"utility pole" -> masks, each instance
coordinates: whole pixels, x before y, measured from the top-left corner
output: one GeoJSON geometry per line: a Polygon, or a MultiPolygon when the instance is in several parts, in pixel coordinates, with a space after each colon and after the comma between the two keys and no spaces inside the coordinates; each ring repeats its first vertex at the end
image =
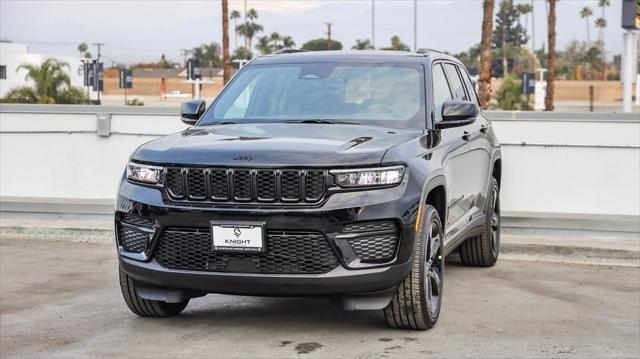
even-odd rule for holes
{"type": "Polygon", "coordinates": [[[414,51],[417,51],[417,0],[414,0],[414,41],[413,45],[414,51]]]}
{"type": "MultiPolygon", "coordinates": [[[[223,28],[223,81],[225,85],[228,82],[231,76],[231,65],[229,53],[229,42],[228,9],[228,0],[222,0],[222,6],[223,28]]],[[[196,85],[199,86],[199,84],[196,85]]]]}
{"type": "Polygon", "coordinates": [[[371,44],[374,49],[375,49],[375,0],[371,0],[371,4],[372,8],[371,13],[371,44]]]}
{"type": "Polygon", "coordinates": [[[533,59],[532,68],[533,73],[535,74],[536,70],[536,61],[537,55],[536,57],[535,38],[535,15],[534,8],[535,10],[534,4],[534,0],[531,0],[531,8],[532,28],[532,45],[531,43],[533,59]]]}
{"type": "MultiPolygon", "coordinates": [[[[97,47],[97,59],[96,66],[100,63],[101,53],[101,47],[105,45],[104,43],[92,43],[92,45],[97,47]]],[[[100,90],[98,87],[97,96],[97,103],[99,104],[101,103],[100,96],[100,90]]],[[[96,82],[97,84],[99,80],[97,78],[96,82]]]]}
{"type": "Polygon", "coordinates": [[[327,50],[331,50],[332,41],[331,38],[331,31],[332,23],[326,23],[327,29],[327,37],[328,35],[327,42],[327,50]]]}
{"type": "Polygon", "coordinates": [[[247,15],[247,0],[244,0],[244,23],[245,29],[244,44],[245,49],[248,49],[248,37],[246,36],[248,28],[247,15]]]}

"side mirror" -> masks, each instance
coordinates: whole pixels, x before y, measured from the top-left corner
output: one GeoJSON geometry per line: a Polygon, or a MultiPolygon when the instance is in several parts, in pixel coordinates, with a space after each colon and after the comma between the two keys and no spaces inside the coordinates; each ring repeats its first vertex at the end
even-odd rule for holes
{"type": "Polygon", "coordinates": [[[200,117],[203,115],[206,109],[206,102],[200,99],[196,99],[182,103],[181,108],[181,120],[186,124],[191,125],[195,125],[200,117]]]}
{"type": "Polygon", "coordinates": [[[463,126],[473,123],[478,115],[478,107],[476,103],[470,101],[454,100],[445,101],[442,107],[442,121],[435,123],[435,128],[440,129],[463,126]]]}

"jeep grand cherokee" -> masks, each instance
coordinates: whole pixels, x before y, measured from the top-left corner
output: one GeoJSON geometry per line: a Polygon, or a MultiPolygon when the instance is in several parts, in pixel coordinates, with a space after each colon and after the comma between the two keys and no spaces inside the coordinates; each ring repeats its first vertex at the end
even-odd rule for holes
{"type": "Polygon", "coordinates": [[[181,106],[182,120],[191,128],[144,144],[131,155],[119,188],[115,218],[122,295],[131,311],[141,316],[164,317],[180,314],[190,299],[212,293],[273,296],[328,296],[348,310],[382,310],[390,327],[424,330],[433,326],[439,317],[443,293],[445,255],[457,249],[463,265],[492,266],[498,258],[500,231],[499,191],[501,170],[500,147],[489,122],[479,107],[474,87],[465,67],[454,58],[430,49],[416,52],[294,52],[258,57],[240,70],[207,109],[203,100],[190,101],[181,106]]]}

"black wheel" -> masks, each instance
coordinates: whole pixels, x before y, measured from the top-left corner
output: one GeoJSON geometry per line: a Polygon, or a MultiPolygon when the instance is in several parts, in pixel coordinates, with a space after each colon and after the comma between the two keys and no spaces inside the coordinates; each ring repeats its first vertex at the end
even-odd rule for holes
{"type": "Polygon", "coordinates": [[[416,240],[415,251],[412,263],[412,269],[408,276],[400,283],[392,300],[384,310],[384,314],[387,322],[392,328],[411,329],[428,329],[434,326],[438,319],[441,307],[443,290],[444,258],[443,251],[444,235],[441,222],[437,212],[433,207],[426,205],[420,220],[420,225],[416,240]]]}
{"type": "Polygon", "coordinates": [[[147,317],[168,317],[175,316],[182,312],[187,305],[189,301],[178,303],[168,303],[161,301],[147,300],[139,297],[136,292],[133,282],[127,273],[122,270],[122,268],[119,268],[119,275],[120,285],[123,297],[127,305],[132,312],[140,316],[147,317]]]}
{"type": "Polygon", "coordinates": [[[487,205],[484,228],[481,235],[469,238],[462,243],[459,248],[460,257],[463,264],[467,266],[486,267],[493,266],[497,261],[499,253],[500,239],[500,214],[499,187],[496,179],[492,178],[490,194],[487,201],[487,205]]]}

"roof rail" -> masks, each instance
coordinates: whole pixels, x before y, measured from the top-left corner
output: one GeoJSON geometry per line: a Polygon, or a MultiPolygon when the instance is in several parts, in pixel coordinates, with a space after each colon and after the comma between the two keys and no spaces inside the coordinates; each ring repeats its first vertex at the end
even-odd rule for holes
{"type": "Polygon", "coordinates": [[[299,49],[284,49],[276,53],[279,54],[284,54],[293,53],[306,52],[309,50],[299,49]]]}
{"type": "Polygon", "coordinates": [[[419,48],[416,52],[416,53],[421,54],[425,54],[431,52],[444,53],[441,51],[429,48],[419,48]]]}

